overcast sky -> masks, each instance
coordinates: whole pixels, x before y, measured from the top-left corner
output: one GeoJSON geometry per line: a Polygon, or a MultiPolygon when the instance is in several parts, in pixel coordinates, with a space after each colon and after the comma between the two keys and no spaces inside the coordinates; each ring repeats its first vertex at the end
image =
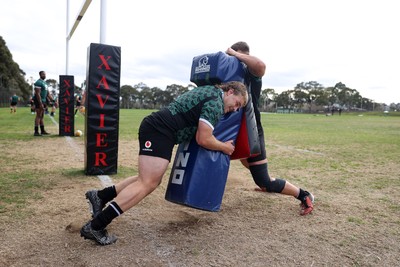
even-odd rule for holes
{"type": "MultiPolygon", "coordinates": [[[[149,86],[164,89],[167,85],[176,84],[187,86],[190,82],[190,70],[193,57],[203,54],[224,51],[237,40],[249,42],[252,54],[263,60],[267,65],[267,71],[263,79],[263,89],[272,88],[279,93],[285,90],[292,89],[300,82],[316,81],[327,87],[342,81],[347,87],[358,90],[363,97],[387,104],[400,102],[400,44],[399,31],[400,19],[396,0],[301,0],[248,0],[244,1],[228,0],[205,0],[199,1],[177,0],[149,0],[143,1],[121,0],[107,0],[105,44],[121,47],[121,85],[133,85],[143,82],[149,86]]],[[[0,33],[11,52],[14,60],[26,74],[26,78],[38,79],[38,71],[45,70],[48,78],[59,80],[59,75],[66,75],[66,38],[67,34],[66,15],[67,0],[18,0],[12,1],[0,0],[1,11],[0,20],[0,33]]],[[[91,43],[100,43],[100,0],[93,0],[69,43],[69,64],[68,75],[75,75],[75,84],[80,85],[86,78],[87,49],[91,43]]],[[[69,30],[72,26],[85,0],[70,0],[69,30]]]]}

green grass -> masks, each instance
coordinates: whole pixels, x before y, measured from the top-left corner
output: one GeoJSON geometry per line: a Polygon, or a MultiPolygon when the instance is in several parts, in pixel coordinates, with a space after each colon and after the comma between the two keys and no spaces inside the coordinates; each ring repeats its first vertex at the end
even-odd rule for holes
{"type": "MultiPolygon", "coordinates": [[[[355,190],[386,190],[400,187],[399,165],[400,137],[400,117],[392,115],[384,116],[375,113],[353,114],[342,114],[342,116],[331,116],[303,114],[269,114],[262,114],[262,121],[265,131],[267,151],[273,171],[281,175],[292,177],[296,183],[331,192],[339,192],[351,188],[355,190]]],[[[26,164],[33,164],[35,160],[22,154],[15,157],[11,153],[17,146],[32,145],[35,139],[33,135],[34,116],[30,112],[30,108],[19,108],[17,114],[10,114],[8,108],[0,108],[0,147],[2,154],[0,161],[0,214],[7,211],[11,208],[25,206],[27,199],[40,199],[42,191],[47,190],[57,185],[59,181],[53,180],[49,181],[46,177],[59,176],[69,179],[85,179],[83,169],[40,170],[40,176],[38,168],[19,170],[18,166],[26,164]]],[[[119,124],[119,139],[129,141],[136,140],[139,126],[142,118],[155,110],[121,110],[119,124]]],[[[137,171],[132,167],[118,167],[117,179],[131,175],[137,171]]],[[[84,131],[84,117],[80,115],[75,120],[75,129],[80,129],[84,131]]],[[[48,138],[59,138],[56,133],[48,138]]],[[[394,205],[395,201],[391,200],[387,205],[394,205]]],[[[45,120],[47,124],[51,123],[47,116],[45,120]]],[[[54,119],[58,123],[58,113],[54,119]]],[[[349,221],[359,222],[349,217],[349,221]]]]}
{"type": "Polygon", "coordinates": [[[141,121],[144,117],[155,111],[156,110],[143,110],[133,109],[129,110],[124,109],[120,110],[119,131],[119,138],[127,140],[133,140],[131,139],[137,140],[138,132],[141,121]]]}
{"type": "Polygon", "coordinates": [[[264,114],[262,117],[262,122],[265,128],[267,142],[267,146],[271,141],[279,145],[296,147],[298,149],[308,150],[319,153],[326,154],[331,154],[333,153],[339,157],[344,157],[350,160],[355,158],[358,160],[372,154],[378,153],[377,157],[385,159],[393,159],[397,157],[400,146],[400,117],[396,117],[370,116],[366,115],[360,116],[356,115],[338,116],[317,116],[305,114],[286,115],[278,114],[264,114]],[[342,149],[348,147],[352,149],[342,149]]]}

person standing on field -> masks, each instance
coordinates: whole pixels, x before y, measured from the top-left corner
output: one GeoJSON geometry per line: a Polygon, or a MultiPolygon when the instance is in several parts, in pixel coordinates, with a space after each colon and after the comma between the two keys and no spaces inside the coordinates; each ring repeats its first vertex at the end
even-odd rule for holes
{"type": "Polygon", "coordinates": [[[138,175],[126,178],[115,185],[99,190],[93,190],[86,192],[86,196],[92,208],[93,219],[85,224],[80,231],[82,237],[93,240],[101,245],[108,245],[114,243],[117,239],[114,235],[109,235],[105,229],[114,219],[136,205],[144,198],[155,190],[161,182],[163,176],[167,170],[172,154],[175,145],[192,140],[194,137],[199,145],[210,150],[221,151],[230,156],[234,150],[234,140],[224,142],[217,140],[213,134],[214,127],[220,119],[224,113],[233,112],[246,105],[248,98],[247,90],[244,84],[239,82],[230,82],[219,85],[210,85],[197,87],[183,94],[173,101],[169,106],[151,114],[143,119],[139,129],[139,140],[138,175]],[[105,208],[107,202],[111,203],[105,208]]]}
{"type": "Polygon", "coordinates": [[[82,95],[81,91],[79,90],[75,98],[75,102],[76,106],[74,115],[76,116],[76,113],[79,112],[77,111],[81,109],[82,95]]]}
{"type": "MultiPolygon", "coordinates": [[[[47,106],[47,100],[48,94],[47,83],[45,82],[46,76],[46,72],[44,71],[40,71],[39,74],[40,78],[34,83],[34,94],[33,99],[35,107],[36,116],[35,117],[34,136],[49,135],[49,133],[45,131],[44,124],[44,112],[47,106]],[[41,131],[39,134],[39,126],[41,131]]],[[[53,100],[51,96],[50,95],[50,99],[53,100]]]]}
{"type": "Polygon", "coordinates": [[[227,49],[226,54],[233,56],[246,65],[245,83],[249,90],[254,110],[258,132],[261,152],[259,155],[241,160],[242,164],[249,169],[255,183],[259,186],[259,190],[264,192],[285,194],[293,196],[301,202],[301,208],[300,215],[306,215],[312,212],[313,208],[314,196],[309,192],[297,187],[285,180],[278,178],[271,178],[268,173],[268,163],[266,153],[264,133],[263,127],[261,123],[261,117],[258,105],[262,87],[262,78],[265,74],[266,66],[264,62],[255,56],[250,55],[250,50],[249,45],[245,42],[237,42],[227,49]]]}
{"type": "Polygon", "coordinates": [[[16,94],[15,92],[13,95],[13,96],[10,97],[10,113],[16,113],[17,105],[18,104],[19,98],[16,94]]]}

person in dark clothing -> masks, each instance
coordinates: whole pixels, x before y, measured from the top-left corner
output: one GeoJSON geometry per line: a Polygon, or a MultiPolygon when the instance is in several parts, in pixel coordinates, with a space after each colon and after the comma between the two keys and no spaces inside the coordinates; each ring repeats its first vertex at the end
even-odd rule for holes
{"type": "Polygon", "coordinates": [[[249,169],[253,179],[261,191],[272,193],[278,193],[292,196],[300,200],[301,205],[300,215],[306,215],[312,212],[313,208],[314,196],[310,193],[298,187],[283,179],[277,178],[275,179],[270,177],[268,173],[268,163],[266,153],[264,134],[264,130],[261,121],[261,116],[258,107],[258,102],[260,97],[262,85],[262,78],[265,74],[266,66],[264,62],[255,56],[250,55],[250,50],[249,45],[245,42],[237,42],[227,49],[226,53],[232,56],[234,56],[246,65],[246,69],[245,82],[250,92],[256,120],[259,138],[261,152],[259,155],[242,160],[242,164],[249,169]]]}

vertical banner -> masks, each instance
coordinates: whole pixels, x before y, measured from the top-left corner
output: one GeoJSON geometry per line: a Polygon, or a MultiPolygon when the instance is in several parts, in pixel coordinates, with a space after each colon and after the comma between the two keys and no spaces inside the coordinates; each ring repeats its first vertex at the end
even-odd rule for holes
{"type": "Polygon", "coordinates": [[[66,75],[60,75],[59,80],[60,90],[58,99],[59,107],[59,136],[74,136],[74,76],[66,75]]]}
{"type": "Polygon", "coordinates": [[[86,95],[85,134],[85,173],[88,175],[104,175],[117,173],[118,145],[120,93],[120,76],[121,54],[121,48],[108,45],[91,43],[88,49],[88,54],[86,88],[86,95]]]}

